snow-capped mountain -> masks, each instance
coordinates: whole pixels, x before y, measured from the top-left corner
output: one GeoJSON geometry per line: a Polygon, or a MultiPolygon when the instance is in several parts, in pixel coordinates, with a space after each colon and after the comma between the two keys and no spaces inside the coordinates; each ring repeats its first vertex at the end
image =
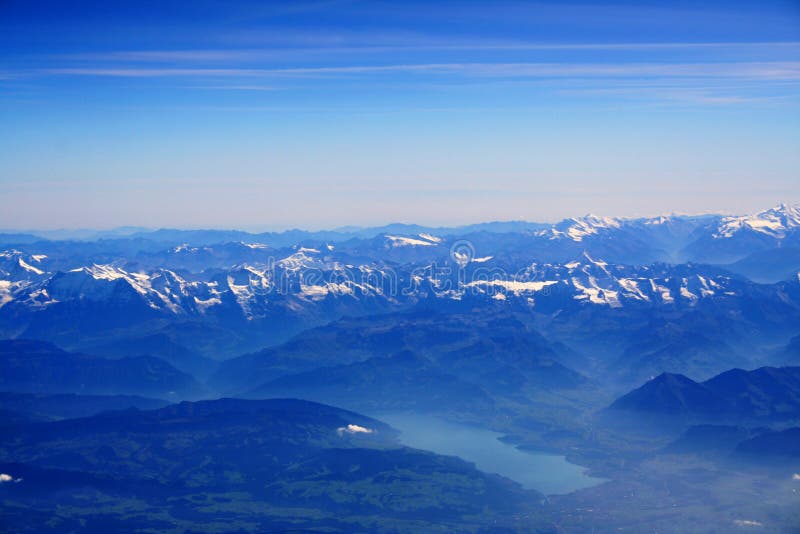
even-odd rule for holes
{"type": "Polygon", "coordinates": [[[564,238],[579,242],[583,241],[586,237],[596,235],[604,231],[611,229],[618,229],[623,224],[623,220],[610,217],[602,217],[590,214],[585,215],[587,216],[567,219],[547,229],[536,232],[536,236],[542,236],[554,239],[564,238]]]}
{"type": "Polygon", "coordinates": [[[800,254],[791,253],[798,233],[798,208],[783,206],[748,217],[698,217],[672,216],[647,219],[623,219],[592,216],[569,219],[545,229],[520,226],[518,231],[489,232],[486,228],[462,234],[445,232],[386,233],[371,237],[339,240],[327,232],[321,241],[302,241],[281,249],[237,233],[237,241],[214,244],[181,243],[165,245],[141,236],[110,241],[21,243],[0,252],[0,334],[10,337],[28,335],[49,340],[68,339],[74,322],[103,340],[106,332],[130,331],[140,335],[162,333],[178,324],[192,323],[196,330],[181,327],[180,332],[195,332],[184,343],[211,353],[217,347],[256,347],[270,339],[343,316],[406,310],[415,307],[502,307],[528,314],[570,314],[593,310],[686,310],[710,307],[742,309],[754,299],[789,310],[800,307],[800,254]],[[748,257],[749,261],[713,267],[696,261],[737,259],[748,257]],[[781,269],[774,272],[758,267],[772,265],[775,251],[781,252],[781,269]],[[744,272],[758,283],[731,271],[744,272]]]}
{"type": "Polygon", "coordinates": [[[754,255],[762,255],[770,251],[782,248],[800,248],[800,207],[784,204],[752,215],[724,217],[714,226],[706,228],[701,232],[693,236],[695,240],[685,246],[684,252],[686,256],[697,261],[722,264],[732,264],[754,255]]]}
{"type": "Polygon", "coordinates": [[[9,308],[35,310],[67,303],[98,303],[132,299],[161,314],[193,316],[233,312],[245,320],[268,318],[273,314],[323,306],[335,308],[342,305],[403,307],[431,298],[446,300],[488,299],[519,302],[529,307],[556,300],[574,305],[600,305],[614,308],[629,305],[690,305],[702,299],[743,296],[747,292],[748,282],[718,269],[689,265],[670,266],[665,264],[638,266],[611,264],[584,254],[576,260],[564,263],[531,263],[513,273],[497,268],[498,260],[487,257],[471,263],[461,272],[455,260],[440,265],[386,267],[375,263],[358,265],[345,264],[333,258],[324,258],[319,251],[302,248],[272,264],[238,265],[230,269],[180,274],[170,270],[129,271],[117,266],[96,264],[63,272],[50,273],[39,280],[20,279],[4,280],[0,288],[0,309],[9,308]]]}
{"type": "Polygon", "coordinates": [[[411,237],[405,236],[386,235],[387,245],[390,247],[406,247],[431,246],[435,246],[442,242],[442,238],[437,237],[426,233],[421,233],[411,237]]]}
{"type": "Polygon", "coordinates": [[[45,255],[27,254],[13,249],[0,252],[0,278],[15,279],[34,279],[43,276],[46,268],[42,262],[48,257],[45,255]]]}
{"type": "Polygon", "coordinates": [[[763,234],[778,239],[784,238],[787,234],[800,228],[800,206],[793,206],[785,204],[781,204],[773,208],[751,215],[731,217],[724,218],[713,236],[718,239],[731,238],[737,233],[749,231],[763,234]]]}
{"type": "Polygon", "coordinates": [[[690,306],[702,299],[743,296],[747,291],[747,282],[713,268],[698,266],[671,266],[664,264],[640,266],[612,265],[585,255],[580,259],[564,264],[533,264],[511,279],[481,280],[470,282],[469,286],[479,293],[483,292],[499,300],[525,297],[530,305],[552,301],[555,296],[560,296],[562,308],[564,298],[585,305],[599,305],[618,308],[628,305],[651,306],[673,305],[690,306]]]}

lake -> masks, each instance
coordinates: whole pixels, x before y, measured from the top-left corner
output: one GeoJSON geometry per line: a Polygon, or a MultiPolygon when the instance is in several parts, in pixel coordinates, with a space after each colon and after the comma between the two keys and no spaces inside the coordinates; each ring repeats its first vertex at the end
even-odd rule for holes
{"type": "Polygon", "coordinates": [[[400,439],[404,445],[445,455],[456,456],[475,464],[477,468],[485,472],[498,474],[517,482],[527,489],[534,489],[546,494],[562,494],[599,484],[606,480],[585,475],[583,467],[570,463],[562,455],[525,451],[499,440],[502,434],[478,427],[449,422],[436,417],[401,413],[375,414],[376,419],[382,420],[401,432],[400,439]]]}

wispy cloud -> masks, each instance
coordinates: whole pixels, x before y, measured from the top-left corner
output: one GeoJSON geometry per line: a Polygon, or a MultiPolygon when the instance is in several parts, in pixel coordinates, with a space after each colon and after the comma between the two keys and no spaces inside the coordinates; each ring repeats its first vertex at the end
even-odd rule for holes
{"type": "Polygon", "coordinates": [[[110,77],[124,77],[128,78],[141,77],[180,77],[184,76],[201,77],[224,77],[234,76],[243,77],[264,75],[267,71],[256,69],[219,69],[197,68],[131,68],[127,67],[115,68],[99,68],[90,67],[86,68],[52,68],[38,70],[40,74],[83,76],[110,77]]]}
{"type": "Polygon", "coordinates": [[[129,67],[107,68],[58,68],[42,69],[39,73],[56,75],[126,77],[248,77],[271,76],[313,76],[392,73],[443,74],[478,77],[641,77],[739,78],[769,80],[800,80],[800,62],[731,62],[727,63],[627,63],[605,64],[541,63],[447,63],[336,66],[248,69],[206,68],[147,68],[129,67]]]}
{"type": "Polygon", "coordinates": [[[411,40],[392,44],[362,44],[342,45],[340,41],[332,41],[331,46],[300,46],[296,43],[268,48],[230,49],[145,50],[126,50],[98,53],[70,54],[56,57],[72,60],[160,62],[224,62],[246,62],[306,55],[338,55],[352,53],[383,53],[417,51],[615,51],[686,50],[765,50],[769,49],[800,50],[800,42],[789,41],[773,42],[635,42],[613,43],[537,43],[515,42],[452,42],[411,40]]]}
{"type": "Polygon", "coordinates": [[[277,87],[265,85],[208,85],[206,86],[193,86],[192,89],[220,90],[241,91],[266,92],[279,90],[277,87]]]}
{"type": "Polygon", "coordinates": [[[412,40],[403,43],[365,44],[344,44],[334,41],[328,46],[298,46],[291,42],[289,46],[278,45],[268,48],[160,50],[126,50],[60,55],[54,57],[62,60],[95,61],[105,62],[124,61],[163,63],[181,62],[194,64],[212,62],[221,63],[264,61],[291,58],[375,54],[386,54],[417,51],[440,52],[557,52],[561,51],[592,52],[632,52],[663,51],[710,51],[769,52],[773,51],[800,52],[800,42],[791,41],[761,42],[659,42],[605,43],[536,43],[514,42],[447,42],[432,40],[412,40]]]}
{"type": "Polygon", "coordinates": [[[683,86],[674,84],[655,84],[635,86],[595,87],[591,88],[580,87],[562,88],[556,91],[560,94],[571,96],[604,96],[651,99],[680,103],[704,105],[726,105],[759,102],[780,102],[787,100],[785,96],[766,95],[753,93],[751,86],[738,87],[714,86],[706,87],[707,84],[700,83],[696,87],[688,84],[683,86]]]}

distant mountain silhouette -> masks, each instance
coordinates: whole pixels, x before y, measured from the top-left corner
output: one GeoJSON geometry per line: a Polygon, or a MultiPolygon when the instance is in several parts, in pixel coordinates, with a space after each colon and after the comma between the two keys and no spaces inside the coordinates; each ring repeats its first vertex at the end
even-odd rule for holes
{"type": "MultiPolygon", "coordinates": [[[[163,400],[127,395],[110,395],[42,394],[0,392],[0,408],[8,413],[15,413],[23,420],[33,421],[85,417],[105,411],[121,410],[130,408],[145,409],[156,409],[170,404],[163,400]]],[[[0,420],[0,425],[10,424],[8,419],[0,420]]]]}
{"type": "Polygon", "coordinates": [[[38,394],[70,393],[110,395],[118,394],[141,395],[162,398],[195,398],[206,391],[193,377],[179,371],[163,360],[147,356],[110,359],[64,351],[49,343],[26,340],[2,340],[0,344],[0,390],[38,394]]]}
{"type": "Polygon", "coordinates": [[[454,409],[470,410],[474,412],[489,410],[494,404],[490,395],[478,385],[460,379],[426,358],[409,351],[403,351],[388,357],[378,357],[351,364],[333,367],[326,367],[276,379],[261,386],[248,393],[248,397],[260,398],[282,396],[297,397],[374,410],[432,410],[446,405],[454,409]]]}
{"type": "Polygon", "coordinates": [[[771,420],[790,419],[800,417],[800,367],[764,367],[751,371],[735,369],[720,374],[704,382],[698,383],[684,376],[665,373],[649,381],[639,388],[617,399],[607,410],[648,414],[661,414],[700,418],[726,418],[771,420]]]}
{"type": "Polygon", "coordinates": [[[257,397],[283,395],[333,402],[346,402],[359,408],[442,407],[445,399],[449,405],[469,410],[490,408],[497,397],[520,398],[542,392],[576,388],[586,383],[585,377],[562,364],[559,359],[564,349],[547,341],[543,336],[511,316],[503,314],[449,314],[420,309],[403,313],[357,318],[347,318],[306,332],[285,344],[223,362],[209,382],[220,391],[257,397]]]}

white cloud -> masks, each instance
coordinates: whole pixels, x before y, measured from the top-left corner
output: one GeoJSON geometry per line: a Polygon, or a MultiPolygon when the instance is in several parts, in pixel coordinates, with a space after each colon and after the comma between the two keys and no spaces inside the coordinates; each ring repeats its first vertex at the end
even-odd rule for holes
{"type": "Polygon", "coordinates": [[[349,424],[345,427],[341,427],[336,430],[341,435],[346,434],[370,434],[374,432],[373,430],[368,428],[353,424],[349,424]]]}
{"type": "MultiPolygon", "coordinates": [[[[796,481],[800,481],[800,473],[796,473],[792,475],[792,480],[796,481]]],[[[797,275],[800,277],[800,274],[797,275]]]]}
{"type": "Polygon", "coordinates": [[[17,483],[22,481],[21,477],[16,479],[11,475],[4,473],[0,473],[0,483],[9,483],[13,482],[17,483]]]}
{"type": "Polygon", "coordinates": [[[738,520],[734,520],[734,524],[738,526],[745,527],[762,527],[763,525],[761,522],[752,520],[744,520],[736,519],[738,520]]]}

